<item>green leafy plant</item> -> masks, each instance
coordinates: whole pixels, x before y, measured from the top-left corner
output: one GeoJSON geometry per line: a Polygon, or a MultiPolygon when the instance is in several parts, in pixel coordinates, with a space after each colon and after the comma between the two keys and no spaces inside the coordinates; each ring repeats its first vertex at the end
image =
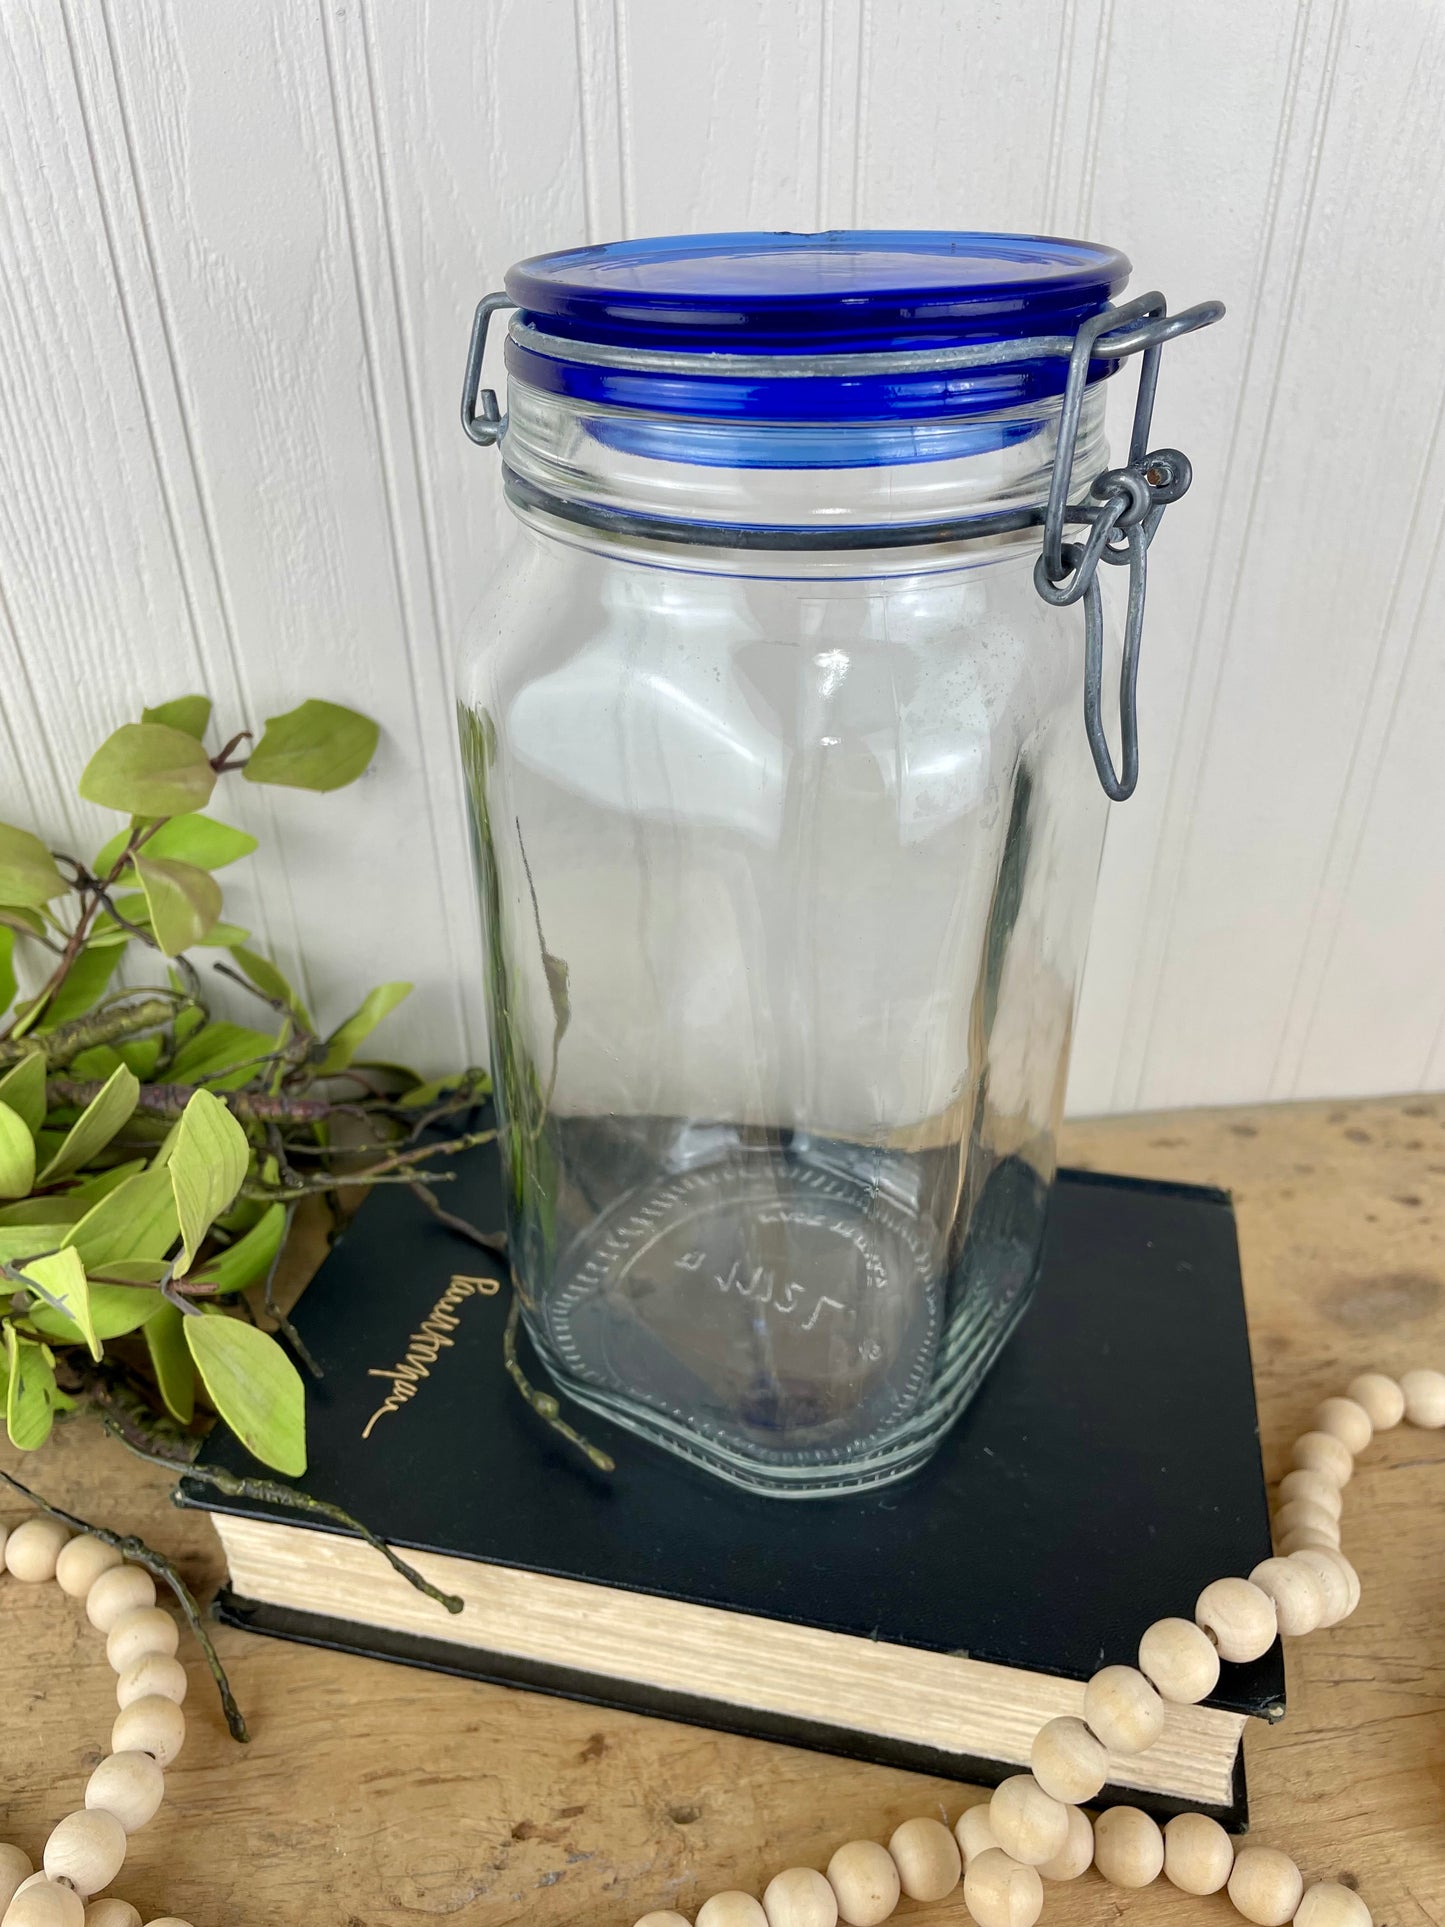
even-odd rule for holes
{"type": "Polygon", "coordinates": [[[28,829],[0,824],[0,1269],[10,1294],[0,1322],[0,1388],[10,1440],[27,1451],[45,1442],[57,1413],[90,1398],[144,1435],[152,1423],[193,1429],[201,1398],[262,1462],[291,1477],[305,1471],[304,1394],[294,1357],[309,1362],[271,1295],[276,1267],[298,1201],[362,1184],[408,1182],[437,1214],[482,1242],[490,1239],[442,1212],[428,1184],[436,1159],[491,1137],[485,1129],[448,1137],[434,1127],[473,1108],[491,1087],[480,1070],[429,1081],[401,1066],[363,1061],[372,1032],[410,991],[408,983],[381,984],[335,1027],[321,1031],[280,969],[226,919],[217,871],[250,855],[256,838],[207,813],[218,786],[229,779],[325,792],[353,782],[371,763],[378,727],[354,711],[315,699],[268,721],[257,742],[244,730],[209,752],[210,700],[186,695],[121,726],[97,749],[79,780],[80,796],[128,818],[89,861],[55,850],[28,829]],[[253,1023],[213,1012],[219,978],[258,1012],[253,1023]]]}

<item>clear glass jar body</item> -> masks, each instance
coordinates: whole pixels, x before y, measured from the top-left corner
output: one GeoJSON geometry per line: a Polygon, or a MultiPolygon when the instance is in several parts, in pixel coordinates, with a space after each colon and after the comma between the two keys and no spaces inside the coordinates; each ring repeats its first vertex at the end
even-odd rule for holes
{"type": "MultiPolygon", "coordinates": [[[[965,1405],[1025,1305],[1039,1254],[1106,809],[1081,725],[1082,622],[1035,594],[1036,529],[966,544],[756,553],[598,533],[532,505],[473,622],[460,671],[460,715],[480,874],[494,1081],[509,1195],[511,1261],[531,1340],[563,1391],[718,1474],[768,1494],[813,1496],[885,1483],[922,1461],[965,1405]]],[[[814,511],[865,524],[967,511],[1043,499],[1058,405],[1041,405],[993,450],[923,463],[756,472],[621,453],[580,409],[514,387],[506,456],[513,473],[595,502],[687,505],[713,521],[772,491],[764,516],[796,528],[814,511]]],[[[1079,474],[1103,467],[1100,405],[1090,397],[1079,474]]]]}

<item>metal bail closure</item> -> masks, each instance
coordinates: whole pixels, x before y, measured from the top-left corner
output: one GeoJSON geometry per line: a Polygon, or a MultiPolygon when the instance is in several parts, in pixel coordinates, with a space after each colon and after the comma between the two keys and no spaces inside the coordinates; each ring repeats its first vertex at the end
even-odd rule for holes
{"type": "Polygon", "coordinates": [[[465,371],[461,408],[461,421],[466,434],[477,444],[488,446],[500,441],[505,425],[495,390],[480,388],[483,361],[491,316],[501,309],[514,307],[515,303],[504,292],[488,294],[481,300],[475,312],[465,371]]]}
{"type": "Polygon", "coordinates": [[[1166,505],[1186,493],[1193,475],[1188,460],[1176,449],[1146,452],[1162,348],[1168,341],[1216,322],[1224,312],[1223,303],[1209,300],[1171,317],[1163,295],[1156,291],[1092,318],[1079,329],[1071,353],[1044,524],[1043,548],[1033,573],[1038,594],[1056,607],[1084,601],[1085,629],[1084,715],[1087,738],[1101,785],[1112,801],[1128,800],[1137,785],[1139,760],[1136,690],[1146,588],[1147,553],[1166,505]],[[1102,472],[1091,485],[1089,500],[1071,506],[1068,499],[1083,400],[1092,360],[1118,360],[1138,352],[1143,356],[1126,467],[1102,472]],[[1103,608],[1097,571],[1100,561],[1129,567],[1129,584],[1119,689],[1121,770],[1113,764],[1103,717],[1103,608]],[[1064,541],[1065,522],[1088,524],[1088,533],[1082,544],[1064,541]]]}

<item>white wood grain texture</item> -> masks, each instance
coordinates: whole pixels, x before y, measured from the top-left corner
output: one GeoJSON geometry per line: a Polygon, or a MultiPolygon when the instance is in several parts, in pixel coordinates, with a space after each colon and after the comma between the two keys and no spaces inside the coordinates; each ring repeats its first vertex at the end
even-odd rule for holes
{"type": "MultiPolygon", "coordinates": [[[[1147,1017],[1132,1098],[1146,1105],[1289,1092],[1295,1076],[1275,1081],[1319,906],[1334,921],[1328,870],[1373,682],[1397,676],[1404,635],[1397,588],[1432,444],[1439,394],[1439,305],[1445,297],[1445,262],[1438,247],[1438,168],[1412,159],[1431,143],[1445,58],[1445,20],[1428,10],[1397,8],[1356,15],[1334,8],[1310,147],[1309,184],[1295,227],[1284,331],[1268,395],[1257,398],[1264,436],[1251,484],[1249,524],[1226,576],[1233,590],[1218,626],[1201,638],[1219,668],[1204,724],[1187,823],[1169,851],[1177,879],[1156,976],[1141,1004],[1147,1017]],[[1385,352],[1352,351],[1379,316],[1382,288],[1400,291],[1389,310],[1398,335],[1385,352]],[[1367,536],[1345,510],[1345,500],[1369,503],[1367,536]]],[[[1438,866],[1440,823],[1428,828],[1438,866]]]]}
{"type": "Polygon", "coordinates": [[[342,0],[207,10],[158,0],[58,0],[0,10],[0,436],[0,811],[82,845],[106,827],[69,792],[87,748],[137,702],[198,685],[253,721],[313,691],[358,702],[387,726],[376,779],[332,800],[245,791],[237,810],[269,843],[235,909],[292,966],[302,935],[327,1015],[386,974],[419,980],[392,1046],[438,1064],[477,1047],[477,950],[447,693],[447,657],[505,530],[494,463],[455,426],[460,361],[471,305],[520,254],[623,232],[851,224],[976,225],[1087,233],[1121,245],[1176,304],[1220,292],[1232,310],[1222,327],[1167,356],[1155,437],[1189,449],[1198,480],[1156,548],[1141,698],[1145,771],[1138,798],[1112,818],[1070,1088],[1072,1109],[1445,1083],[1445,926],[1438,622],[1442,482],[1438,95],[1445,63],[1440,15],[1402,0],[1162,8],[1143,0],[918,0],[903,16],[870,0],[724,0],[704,11],[648,0],[342,0]],[[1381,310],[1403,330],[1390,351],[1340,358],[1381,310]],[[1343,520],[1345,491],[1371,504],[1365,527],[1343,520]],[[366,882],[335,856],[366,851],[366,882]]]}
{"type": "Polygon", "coordinates": [[[113,9],[108,34],[129,131],[129,161],[152,246],[154,276],[213,537],[216,568],[231,617],[249,712],[261,717],[314,693],[352,702],[384,723],[384,745],[371,775],[340,799],[276,793],[271,801],[278,862],[300,907],[311,991],[323,1020],[342,1014],[365,978],[412,977],[418,989],[409,1027],[413,1047],[427,1058],[465,1054],[464,978],[447,913],[457,832],[447,793],[429,780],[439,743],[421,725],[429,635],[407,478],[389,463],[402,438],[384,403],[403,387],[389,363],[384,291],[360,264],[375,229],[361,227],[366,155],[357,148],[354,77],[337,69],[324,14],[282,5],[200,10],[157,3],[113,9]]]}
{"type": "Polygon", "coordinates": [[[658,234],[755,228],[810,228],[817,217],[819,159],[818,123],[822,65],[822,1],[728,0],[727,5],[679,6],[675,0],[617,0],[621,115],[627,154],[629,232],[658,234]]]}

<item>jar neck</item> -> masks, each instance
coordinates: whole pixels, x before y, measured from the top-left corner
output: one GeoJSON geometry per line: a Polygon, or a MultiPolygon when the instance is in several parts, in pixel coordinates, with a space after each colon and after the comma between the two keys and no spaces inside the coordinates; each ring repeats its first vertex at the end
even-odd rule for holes
{"type": "MultiPolygon", "coordinates": [[[[1040,546],[1039,515],[1046,500],[1058,442],[1061,400],[1054,396],[994,414],[911,423],[712,420],[627,411],[548,392],[520,380],[513,371],[502,447],[510,504],[526,524],[586,547],[686,569],[721,567],[753,574],[871,574],[955,568],[1040,546]]],[[[1081,500],[1107,461],[1102,382],[1085,391],[1069,499],[1081,500]]]]}

